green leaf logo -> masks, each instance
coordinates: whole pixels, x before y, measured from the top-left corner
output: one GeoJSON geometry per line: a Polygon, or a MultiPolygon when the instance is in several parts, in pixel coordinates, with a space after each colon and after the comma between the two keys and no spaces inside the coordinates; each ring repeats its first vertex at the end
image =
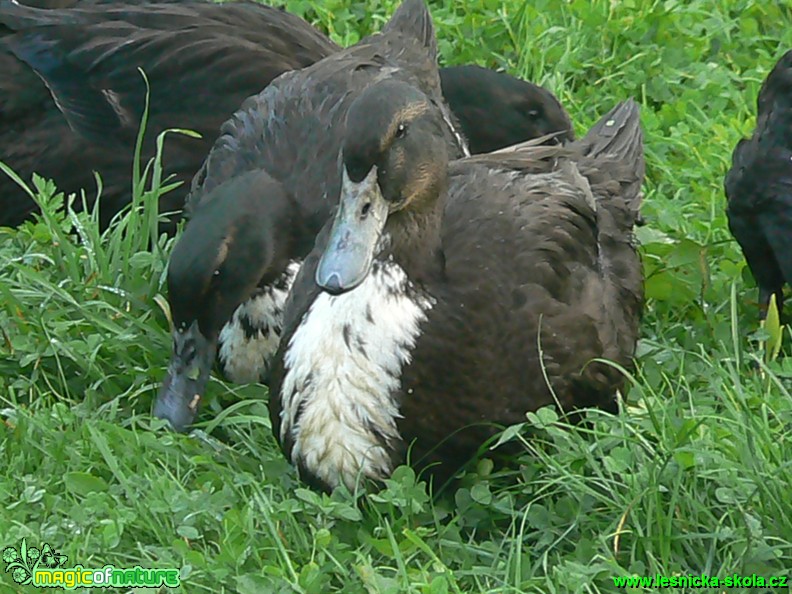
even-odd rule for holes
{"type": "Polygon", "coordinates": [[[67,560],[67,556],[58,553],[47,543],[40,549],[36,547],[28,547],[25,539],[23,539],[19,550],[12,546],[4,548],[2,554],[2,560],[6,563],[5,572],[10,573],[13,580],[20,585],[25,585],[29,584],[36,569],[41,566],[51,569],[63,567],[67,560]]]}

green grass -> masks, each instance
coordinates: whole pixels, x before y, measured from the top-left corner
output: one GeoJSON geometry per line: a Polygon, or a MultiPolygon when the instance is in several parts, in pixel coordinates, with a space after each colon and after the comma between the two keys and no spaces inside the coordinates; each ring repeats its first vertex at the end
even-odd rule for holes
{"type": "MultiPolygon", "coordinates": [[[[621,416],[593,412],[588,428],[567,428],[550,409],[527,417],[531,435],[511,429],[505,436],[525,443],[518,469],[494,475],[485,460],[454,492],[431,498],[425,485],[403,466],[380,494],[319,496],[302,487],[272,440],[263,388],[211,382],[201,429],[189,437],[169,433],[148,412],[168,358],[170,344],[163,283],[169,240],[152,238],[151,204],[157,193],[157,164],[138,185],[138,206],[102,237],[91,214],[55,214],[63,199],[48,182],[35,183],[45,215],[17,230],[0,230],[0,411],[4,424],[0,445],[0,546],[49,543],[76,564],[180,566],[184,592],[499,592],[615,592],[612,575],[749,574],[792,576],[792,363],[762,355],[767,331],[758,331],[755,287],[726,225],[722,181],[735,142],[752,130],[755,99],[761,80],[792,41],[792,14],[782,4],[749,0],[512,2],[447,0],[433,3],[443,62],[497,66],[550,87],[569,108],[580,134],[617,101],[632,95],[642,103],[647,157],[645,216],[649,224],[640,230],[648,299],[637,368],[621,416]]],[[[328,29],[339,43],[350,44],[382,23],[396,2],[290,0],[285,6],[328,29]]],[[[12,591],[10,574],[0,574],[3,591],[12,591]]]]}

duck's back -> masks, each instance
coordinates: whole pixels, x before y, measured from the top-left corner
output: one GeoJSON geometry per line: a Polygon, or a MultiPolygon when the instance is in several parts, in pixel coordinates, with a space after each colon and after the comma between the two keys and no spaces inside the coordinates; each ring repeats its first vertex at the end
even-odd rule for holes
{"type": "Polygon", "coordinates": [[[402,431],[405,439],[419,438],[416,452],[425,452],[420,443],[436,443],[453,431],[486,418],[487,425],[458,434],[451,446],[440,446],[442,459],[465,458],[492,433],[492,422],[505,424],[523,421],[525,412],[557,401],[566,409],[589,406],[615,410],[614,393],[624,379],[611,366],[588,363],[595,358],[607,358],[629,368],[634,353],[642,305],[642,274],[632,235],[643,176],[643,157],[637,105],[628,102],[613,110],[587,136],[568,151],[554,147],[540,147],[469,158],[452,164],[448,199],[441,233],[445,277],[427,285],[427,292],[435,298],[403,376],[402,431]]]}
{"type": "Polygon", "coordinates": [[[151,88],[150,122],[161,127],[192,127],[212,139],[224,119],[238,107],[240,91],[246,96],[251,88],[262,88],[281,72],[309,65],[337,50],[337,46],[300,18],[280,10],[245,1],[222,5],[209,2],[139,2],[89,3],[65,10],[34,10],[2,3],[2,23],[18,32],[3,39],[7,47],[44,77],[72,127],[92,141],[103,143],[116,139],[114,128],[126,142],[136,133],[147,90],[141,76],[129,76],[135,65],[144,66],[151,88]],[[212,90],[217,88],[225,90],[219,95],[212,90]]]}
{"type": "MultiPolygon", "coordinates": [[[[281,10],[250,2],[222,4],[195,1],[181,2],[84,2],[65,10],[37,10],[0,0],[3,59],[30,79],[25,88],[38,92],[43,87],[33,71],[46,80],[49,90],[34,108],[29,103],[25,110],[32,112],[17,136],[4,134],[0,139],[3,158],[26,178],[33,170],[56,180],[59,189],[71,192],[94,187],[92,170],[100,172],[104,181],[103,224],[129,200],[133,149],[148,89],[137,67],[142,67],[149,82],[150,103],[144,159],[153,155],[157,135],[167,128],[186,128],[202,134],[200,139],[170,134],[165,144],[165,171],[188,183],[199,168],[218,135],[222,124],[248,94],[261,89],[282,72],[309,65],[337,50],[337,46],[303,20],[281,10]],[[79,155],[80,167],[75,167],[75,155],[79,155]]],[[[17,225],[36,205],[4,179],[0,183],[6,196],[20,195],[0,217],[0,224],[17,225]]],[[[0,91],[4,105],[23,96],[18,78],[6,68],[0,74],[0,91]]],[[[167,194],[163,210],[181,210],[185,188],[167,194]]]]}

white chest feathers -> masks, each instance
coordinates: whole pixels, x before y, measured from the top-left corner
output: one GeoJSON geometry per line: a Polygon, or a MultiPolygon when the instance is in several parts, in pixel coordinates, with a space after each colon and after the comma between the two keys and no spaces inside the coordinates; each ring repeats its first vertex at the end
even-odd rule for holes
{"type": "Polygon", "coordinates": [[[394,263],[376,263],[364,282],[354,290],[338,296],[321,293],[311,305],[290,340],[284,356],[285,373],[280,392],[281,406],[280,438],[282,442],[291,444],[291,462],[306,470],[332,488],[344,483],[352,490],[359,474],[376,479],[386,478],[392,473],[394,452],[401,440],[396,423],[399,413],[396,393],[399,389],[402,368],[409,360],[427,310],[432,307],[433,300],[414,291],[404,271],[394,263]]]}
{"type": "Polygon", "coordinates": [[[279,345],[282,331],[283,313],[284,304],[296,276],[301,266],[301,262],[293,261],[288,266],[285,272],[275,282],[259,291],[236,309],[231,319],[222,329],[219,338],[218,356],[225,376],[230,380],[237,383],[249,383],[263,381],[279,345]]]}

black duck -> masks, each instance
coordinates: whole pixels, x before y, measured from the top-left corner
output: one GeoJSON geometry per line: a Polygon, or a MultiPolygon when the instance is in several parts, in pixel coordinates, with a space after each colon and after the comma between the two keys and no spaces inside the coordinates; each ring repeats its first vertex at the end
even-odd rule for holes
{"type": "MultiPolygon", "coordinates": [[[[71,194],[85,188],[90,203],[95,193],[94,171],[100,172],[103,182],[101,221],[103,227],[130,200],[133,147],[145,98],[145,85],[137,67],[144,69],[151,84],[151,102],[145,159],[153,155],[155,137],[167,128],[179,127],[195,130],[203,136],[199,139],[173,135],[166,140],[165,170],[181,182],[189,182],[200,167],[218,135],[220,126],[247,97],[258,92],[283,72],[309,65],[341,48],[294,15],[253,2],[224,3],[166,0],[37,0],[37,6],[70,10],[35,10],[0,0],[0,158],[27,180],[34,171],[56,181],[57,187],[71,194]],[[34,71],[47,81],[55,97],[55,102],[34,71]]],[[[564,109],[550,93],[536,85],[478,67],[453,67],[441,70],[443,89],[474,152],[483,152],[556,131],[559,142],[573,138],[572,126],[564,109]]],[[[36,206],[7,176],[0,176],[0,225],[16,226],[34,213],[36,206]]],[[[177,212],[183,207],[186,185],[165,196],[162,211],[177,212]]],[[[177,217],[162,229],[172,233],[177,217]]]]}
{"type": "Polygon", "coordinates": [[[569,116],[555,95],[538,85],[475,65],[447,67],[440,70],[443,92],[468,141],[471,153],[475,154],[490,152],[532,139],[552,134],[552,140],[563,143],[574,140],[574,130],[569,116]]]}
{"type": "MultiPolygon", "coordinates": [[[[0,66],[0,104],[3,108],[0,136],[0,158],[26,179],[35,171],[56,181],[58,188],[69,193],[85,188],[90,199],[95,192],[94,170],[101,172],[104,186],[100,212],[103,227],[130,199],[133,150],[147,91],[138,67],[143,68],[150,83],[150,109],[144,158],[153,156],[156,136],[167,128],[188,128],[202,135],[201,140],[173,134],[165,141],[165,171],[184,183],[192,180],[218,135],[220,126],[247,96],[259,91],[282,72],[309,65],[337,50],[337,46],[303,20],[284,11],[252,2],[217,3],[197,1],[171,2],[81,2],[78,6],[62,10],[39,10],[0,0],[0,66]],[[53,92],[51,96],[25,66],[33,69],[53,92]],[[35,95],[35,103],[25,96],[35,95]]],[[[36,206],[9,178],[0,174],[0,225],[15,226],[30,216],[36,206]]],[[[165,196],[163,211],[181,211],[186,190],[178,189],[165,196]]]]}
{"type": "Polygon", "coordinates": [[[792,281],[792,49],[782,57],[763,83],[757,101],[757,123],[752,138],[740,140],[732,154],[732,165],[725,178],[725,191],[728,201],[726,209],[730,230],[739,244],[759,288],[760,316],[765,318],[771,297],[775,295],[779,312],[783,307],[783,286],[792,281]]]}

